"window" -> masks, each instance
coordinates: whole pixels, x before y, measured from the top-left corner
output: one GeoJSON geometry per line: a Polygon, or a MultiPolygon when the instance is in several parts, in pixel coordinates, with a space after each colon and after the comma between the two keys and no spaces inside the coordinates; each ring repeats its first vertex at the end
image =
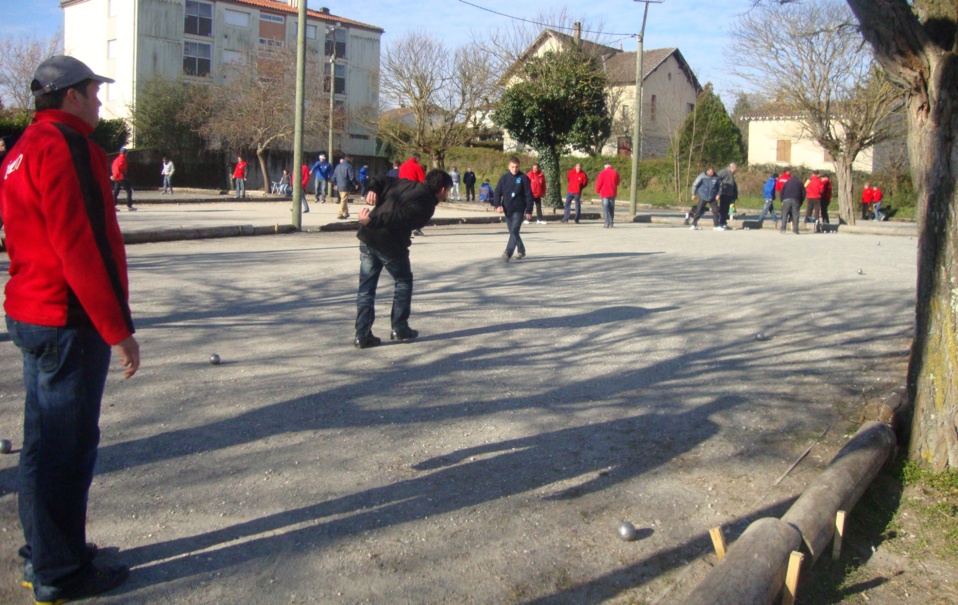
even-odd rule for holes
{"type": "Polygon", "coordinates": [[[776,143],[777,148],[776,155],[776,162],[791,162],[791,141],[787,140],[778,140],[776,143]]]}
{"type": "Polygon", "coordinates": [[[349,138],[355,140],[368,140],[371,138],[367,135],[351,134],[349,134],[349,138]]]}
{"type": "Polygon", "coordinates": [[[226,9],[224,12],[224,23],[227,25],[246,28],[250,28],[250,13],[226,9]]]}
{"type": "Polygon", "coordinates": [[[656,95],[651,95],[650,106],[650,114],[649,121],[653,123],[656,119],[656,95]]]}
{"type": "Polygon", "coordinates": [[[667,74],[667,78],[669,82],[670,81],[672,80],[672,74],[671,72],[667,74]]]}
{"type": "Polygon", "coordinates": [[[346,29],[337,29],[332,32],[327,32],[325,40],[325,56],[333,55],[334,49],[336,58],[346,58],[346,44],[348,33],[346,29]]]}
{"type": "Polygon", "coordinates": [[[261,21],[279,24],[284,24],[284,17],[282,16],[266,13],[260,13],[260,19],[261,21]]]}
{"type": "Polygon", "coordinates": [[[265,46],[269,48],[280,48],[284,46],[284,41],[270,38],[260,38],[259,42],[261,46],[265,46]]]}
{"type": "Polygon", "coordinates": [[[185,75],[207,77],[211,70],[211,60],[212,48],[210,44],[189,41],[187,39],[184,43],[183,71],[185,75]]]}
{"type": "Polygon", "coordinates": [[[108,0],[108,17],[116,17],[118,13],[118,5],[121,0],[108,0]]]}
{"type": "Polygon", "coordinates": [[[316,39],[318,34],[318,30],[317,26],[306,24],[306,37],[309,39],[316,39]]]}
{"type": "Polygon", "coordinates": [[[107,59],[118,59],[118,52],[117,39],[107,40],[107,59]]]}
{"type": "Polygon", "coordinates": [[[628,105],[623,105],[621,108],[621,119],[624,123],[629,121],[629,117],[630,109],[628,105]]]}
{"type": "Polygon", "coordinates": [[[695,104],[693,103],[688,103],[687,106],[687,115],[688,115],[692,114],[695,110],[695,104]]]}
{"type": "MultiPolygon", "coordinates": [[[[335,64],[335,71],[334,94],[345,94],[346,90],[346,66],[342,64],[335,64]]],[[[329,72],[329,63],[325,63],[324,68],[325,80],[324,89],[327,93],[329,90],[328,84],[329,72]]]]}
{"type": "Polygon", "coordinates": [[[185,22],[184,33],[201,36],[212,36],[212,4],[209,4],[192,0],[186,0],[185,22]]]}

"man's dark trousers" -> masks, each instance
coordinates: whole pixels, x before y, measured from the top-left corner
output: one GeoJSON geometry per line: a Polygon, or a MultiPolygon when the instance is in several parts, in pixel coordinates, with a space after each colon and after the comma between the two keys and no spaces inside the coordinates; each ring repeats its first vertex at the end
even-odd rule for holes
{"type": "Polygon", "coordinates": [[[696,226],[699,219],[703,213],[705,205],[708,204],[712,214],[713,224],[717,228],[720,224],[720,217],[717,205],[714,199],[704,200],[706,199],[700,199],[697,206],[692,214],[692,225],[696,226]]]}
{"type": "Polygon", "coordinates": [[[86,573],[89,562],[85,533],[88,493],[92,480],[100,434],[98,426],[101,402],[112,350],[93,327],[47,327],[16,321],[7,316],[6,323],[11,339],[22,350],[25,399],[23,448],[20,455],[18,501],[20,518],[37,582],[46,586],[64,586],[86,573]]]}
{"type": "Polygon", "coordinates": [[[118,204],[119,191],[123,188],[126,192],[127,202],[127,208],[132,208],[133,204],[132,193],[132,188],[129,180],[125,179],[113,181],[113,196],[115,204],[118,204]]]}
{"type": "Polygon", "coordinates": [[[409,329],[408,322],[411,310],[411,299],[413,287],[413,278],[408,252],[404,257],[390,258],[361,243],[360,247],[361,259],[357,305],[358,312],[355,327],[357,338],[364,338],[370,335],[375,318],[375,297],[380,274],[384,266],[395,281],[394,294],[391,316],[391,326],[394,331],[409,329]]]}
{"type": "Polygon", "coordinates": [[[524,216],[520,210],[506,215],[506,220],[510,236],[505,253],[510,259],[513,255],[514,251],[518,250],[519,253],[524,255],[526,251],[520,236],[520,230],[524,216]]]}
{"type": "Polygon", "coordinates": [[[730,206],[734,203],[735,199],[731,196],[724,195],[720,195],[719,206],[720,216],[720,220],[719,224],[722,226],[726,226],[728,222],[729,216],[730,206]]]}

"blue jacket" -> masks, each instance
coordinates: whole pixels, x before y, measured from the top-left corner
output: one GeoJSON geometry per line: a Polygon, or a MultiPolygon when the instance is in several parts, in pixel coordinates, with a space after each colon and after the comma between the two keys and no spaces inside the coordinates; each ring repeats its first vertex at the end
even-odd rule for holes
{"type": "Polygon", "coordinates": [[[313,164],[310,170],[310,174],[317,174],[322,180],[329,181],[332,175],[333,171],[331,164],[327,161],[323,160],[322,161],[318,161],[313,164]]]}
{"type": "Polygon", "coordinates": [[[493,202],[494,192],[492,186],[484,183],[480,188],[480,198],[482,201],[493,202]]]}
{"type": "Polygon", "coordinates": [[[494,207],[502,206],[505,214],[509,215],[519,212],[526,214],[531,214],[534,206],[530,180],[523,172],[519,171],[514,175],[510,172],[506,172],[500,179],[496,187],[494,195],[494,207]]]}
{"type": "Polygon", "coordinates": [[[359,179],[361,183],[369,180],[368,168],[364,165],[359,171],[359,179]]]}
{"type": "Polygon", "coordinates": [[[352,191],[358,183],[355,171],[350,162],[343,162],[338,164],[333,172],[333,178],[334,184],[339,192],[348,193],[352,191]]]}
{"type": "Polygon", "coordinates": [[[770,178],[765,184],[763,190],[763,199],[768,200],[772,200],[776,199],[776,192],[775,187],[777,179],[775,178],[770,178]]]}

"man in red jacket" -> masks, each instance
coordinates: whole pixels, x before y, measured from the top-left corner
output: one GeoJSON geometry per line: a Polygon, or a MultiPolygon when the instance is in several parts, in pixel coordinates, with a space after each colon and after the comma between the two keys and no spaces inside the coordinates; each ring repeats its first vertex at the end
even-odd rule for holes
{"type": "Polygon", "coordinates": [[[612,228],[614,221],[615,199],[617,196],[617,189],[620,183],[620,177],[617,171],[613,168],[611,163],[606,163],[603,170],[599,174],[596,179],[595,188],[602,201],[603,212],[605,221],[604,228],[612,228]]]}
{"type": "Polygon", "coordinates": [[[864,186],[861,199],[862,213],[862,220],[867,220],[874,198],[874,190],[867,181],[864,186]]]}
{"type": "Polygon", "coordinates": [[[821,219],[821,202],[823,185],[820,177],[818,171],[813,171],[809,179],[805,184],[807,207],[806,205],[805,222],[811,222],[818,223],[821,219]]]}
{"type": "Polygon", "coordinates": [[[22,351],[25,395],[23,443],[19,469],[18,509],[26,543],[19,551],[24,560],[24,585],[33,587],[35,600],[41,603],[80,599],[110,590],[127,580],[129,568],[93,563],[97,548],[86,543],[85,527],[88,495],[97,453],[100,406],[113,346],[128,379],[139,369],[140,357],[129,306],[125,250],[112,198],[109,164],[105,152],[88,138],[99,120],[99,83],[114,81],[93,73],[88,66],[70,56],[53,56],[37,67],[31,86],[35,99],[36,115],[19,142],[0,167],[0,207],[7,224],[10,278],[5,287],[6,324],[12,340],[22,351]]]}
{"type": "Polygon", "coordinates": [[[582,169],[581,164],[577,163],[573,169],[569,171],[567,177],[568,181],[567,194],[565,201],[564,215],[561,223],[568,223],[571,211],[571,202],[575,200],[575,223],[579,223],[581,212],[581,193],[583,189],[589,182],[587,174],[582,169]]]}
{"type": "Polygon", "coordinates": [[[414,153],[407,161],[400,166],[399,171],[399,179],[406,179],[421,183],[425,181],[425,173],[424,169],[419,163],[420,156],[418,153],[414,153]]]}
{"type": "Polygon", "coordinates": [[[822,183],[821,200],[821,208],[822,222],[827,224],[830,222],[828,212],[828,208],[832,198],[833,189],[829,178],[827,175],[823,175],[821,179],[822,183]]]}
{"type": "Polygon", "coordinates": [[[132,188],[128,178],[128,170],[127,151],[125,147],[121,147],[118,155],[114,160],[111,167],[111,178],[113,182],[112,190],[114,205],[118,204],[119,191],[123,188],[126,192],[128,210],[133,211],[137,209],[133,207],[132,192],[132,188]]]}
{"type": "MultiPolygon", "coordinates": [[[[530,181],[533,200],[537,214],[537,224],[546,224],[543,218],[541,207],[541,203],[546,191],[546,180],[539,164],[534,163],[530,172],[527,175],[530,181]]],[[[522,222],[529,225],[530,220],[528,219],[522,222]]]]}

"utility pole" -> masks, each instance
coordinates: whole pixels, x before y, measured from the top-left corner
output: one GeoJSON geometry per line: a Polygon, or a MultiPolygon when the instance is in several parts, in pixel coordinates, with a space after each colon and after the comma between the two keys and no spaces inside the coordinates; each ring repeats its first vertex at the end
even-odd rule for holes
{"type": "Polygon", "coordinates": [[[302,222],[301,203],[305,196],[303,189],[301,173],[301,165],[303,161],[303,134],[306,58],[306,32],[307,0],[299,0],[298,13],[296,90],[295,97],[296,101],[294,127],[294,144],[292,174],[293,185],[292,224],[296,230],[301,230],[302,222]]]}
{"type": "Polygon", "coordinates": [[[634,120],[632,132],[632,167],[630,185],[630,214],[634,217],[637,212],[637,202],[638,168],[642,153],[643,115],[642,95],[643,81],[643,43],[645,27],[650,3],[661,3],[663,0],[633,0],[637,2],[644,2],[645,5],[641,29],[637,37],[636,72],[636,85],[633,106],[633,112],[634,120]]]}
{"type": "MultiPolygon", "coordinates": [[[[334,105],[335,70],[336,46],[335,33],[339,28],[339,23],[337,22],[336,26],[327,26],[325,29],[326,36],[331,38],[331,50],[329,58],[329,92],[328,125],[328,160],[335,170],[336,165],[333,152],[334,105]]],[[[327,189],[328,197],[332,200],[333,190],[333,184],[332,179],[327,181],[327,189]]]]}

